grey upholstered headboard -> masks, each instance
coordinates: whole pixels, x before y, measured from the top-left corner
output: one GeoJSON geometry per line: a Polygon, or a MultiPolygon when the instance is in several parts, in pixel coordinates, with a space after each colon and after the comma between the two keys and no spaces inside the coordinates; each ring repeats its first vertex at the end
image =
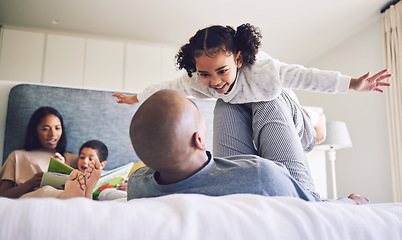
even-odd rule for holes
{"type": "MultiPolygon", "coordinates": [[[[6,123],[3,159],[3,163],[12,151],[23,147],[27,123],[33,112],[38,108],[42,106],[50,106],[55,108],[62,114],[67,135],[67,152],[78,154],[79,148],[86,140],[97,139],[105,143],[109,150],[108,164],[105,169],[112,169],[132,161],[137,162],[139,160],[132,147],[129,136],[129,126],[133,115],[139,105],[127,105],[117,104],[112,96],[113,92],[96,90],[25,84],[20,84],[11,89],[9,96],[6,123]]],[[[203,114],[205,118],[207,126],[207,144],[212,151],[212,131],[214,100],[205,100],[193,99],[203,114]]]]}

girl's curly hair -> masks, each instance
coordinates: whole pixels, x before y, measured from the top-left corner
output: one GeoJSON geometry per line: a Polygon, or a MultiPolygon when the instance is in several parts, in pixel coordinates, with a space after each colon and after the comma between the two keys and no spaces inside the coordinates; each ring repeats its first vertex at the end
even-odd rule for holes
{"type": "Polygon", "coordinates": [[[183,45],[176,56],[177,61],[176,63],[178,70],[185,69],[189,77],[192,77],[192,74],[197,71],[195,64],[195,58],[200,57],[204,53],[209,56],[213,56],[221,51],[229,53],[236,54],[240,51],[243,60],[243,64],[253,64],[256,59],[256,55],[261,44],[261,40],[262,36],[260,30],[252,25],[248,23],[247,24],[243,24],[237,27],[237,30],[230,26],[226,26],[214,25],[197,31],[195,35],[189,39],[189,43],[183,45]]]}

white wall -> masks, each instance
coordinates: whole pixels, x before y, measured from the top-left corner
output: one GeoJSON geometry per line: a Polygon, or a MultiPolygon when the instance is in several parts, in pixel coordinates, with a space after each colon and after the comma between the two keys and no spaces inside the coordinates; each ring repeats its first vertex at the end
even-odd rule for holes
{"type": "Polygon", "coordinates": [[[8,99],[9,93],[12,87],[14,87],[19,82],[4,81],[0,81],[0,162],[2,162],[4,145],[5,128],[6,122],[7,109],[8,103],[8,99]]]}
{"type": "MultiPolygon", "coordinates": [[[[338,196],[346,196],[351,193],[356,193],[367,196],[373,202],[392,202],[391,170],[388,143],[388,131],[387,127],[385,94],[375,93],[361,93],[352,91],[345,95],[341,94],[332,95],[297,91],[301,104],[318,106],[323,107],[327,117],[327,121],[345,121],[351,136],[353,147],[348,149],[338,150],[337,155],[337,160],[336,164],[338,196]]],[[[378,18],[367,28],[328,52],[310,62],[307,66],[322,69],[339,71],[346,75],[357,77],[370,71],[374,73],[383,69],[382,33],[381,18],[378,18]]]]}
{"type": "Polygon", "coordinates": [[[153,43],[136,42],[132,40],[114,38],[103,36],[96,36],[36,29],[21,28],[13,26],[4,28],[1,41],[0,68],[0,80],[65,85],[69,86],[132,91],[137,92],[149,85],[177,77],[180,73],[174,67],[174,53],[178,50],[178,46],[153,43]]]}

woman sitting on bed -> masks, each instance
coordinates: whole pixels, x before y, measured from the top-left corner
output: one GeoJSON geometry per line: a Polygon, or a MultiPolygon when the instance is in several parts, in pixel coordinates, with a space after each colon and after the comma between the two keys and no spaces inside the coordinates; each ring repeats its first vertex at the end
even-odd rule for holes
{"type": "Polygon", "coordinates": [[[73,165],[77,159],[75,155],[65,152],[67,142],[66,134],[63,130],[64,128],[62,116],[57,110],[51,107],[41,107],[35,111],[31,117],[27,127],[25,142],[23,149],[14,151],[10,154],[0,171],[0,196],[12,198],[17,198],[38,188],[42,178],[43,172],[46,172],[50,161],[50,157],[54,157],[60,160],[63,155],[67,165],[73,165]]]}

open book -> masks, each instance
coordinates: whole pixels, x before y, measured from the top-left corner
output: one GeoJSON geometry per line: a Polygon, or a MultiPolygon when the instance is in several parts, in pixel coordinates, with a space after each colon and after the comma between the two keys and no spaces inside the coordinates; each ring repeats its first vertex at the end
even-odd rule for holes
{"type": "MultiPolygon", "coordinates": [[[[93,198],[97,199],[101,191],[107,188],[116,188],[116,185],[123,183],[124,179],[129,178],[130,174],[139,168],[145,166],[143,162],[139,162],[135,163],[131,162],[130,163],[109,171],[103,174],[100,178],[93,191],[93,198]]],[[[75,169],[51,157],[48,169],[43,175],[40,187],[47,185],[53,186],[57,189],[63,190],[70,173],[75,169]]]]}
{"type": "Polygon", "coordinates": [[[54,188],[63,190],[66,182],[68,179],[69,175],[74,169],[71,167],[55,159],[55,158],[51,157],[48,168],[48,171],[44,173],[41,182],[40,187],[47,185],[53,186],[54,188]]]}
{"type": "Polygon", "coordinates": [[[98,199],[98,197],[101,191],[108,188],[116,188],[117,185],[123,183],[125,179],[129,177],[131,174],[133,172],[139,168],[145,166],[143,162],[139,162],[135,163],[131,162],[115,169],[109,171],[101,175],[100,179],[99,180],[95,186],[93,192],[93,199],[98,199]]]}

